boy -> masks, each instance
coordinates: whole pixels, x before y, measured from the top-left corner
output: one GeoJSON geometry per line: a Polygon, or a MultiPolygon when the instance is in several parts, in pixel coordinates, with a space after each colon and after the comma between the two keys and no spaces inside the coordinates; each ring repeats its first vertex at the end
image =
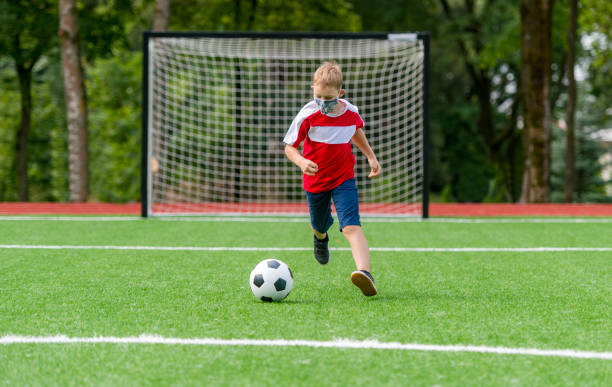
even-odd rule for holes
{"type": "Polygon", "coordinates": [[[344,95],[342,87],[342,73],[338,64],[326,62],[315,71],[312,85],[314,100],[306,104],[295,117],[284,139],[286,156],[303,171],[303,187],[306,192],[314,238],[314,256],[321,265],[327,264],[329,260],[328,237],[327,232],[333,222],[331,211],[331,200],[333,199],[340,224],[340,230],[349,241],[357,270],[351,274],[351,280],[362,292],[366,296],[373,296],[378,293],[370,272],[370,260],[368,243],[362,231],[359,217],[358,198],[354,175],[355,158],[351,149],[351,139],[365,155],[371,168],[369,179],[378,176],[381,171],[380,165],[366,138],[363,128],[363,122],[356,107],[340,97],[344,95]],[[304,140],[303,157],[297,149],[304,140]]]}

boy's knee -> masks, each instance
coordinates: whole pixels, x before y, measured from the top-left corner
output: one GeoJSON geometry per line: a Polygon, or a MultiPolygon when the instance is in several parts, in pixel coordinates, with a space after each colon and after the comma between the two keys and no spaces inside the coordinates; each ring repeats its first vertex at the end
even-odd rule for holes
{"type": "Polygon", "coordinates": [[[342,230],[343,234],[348,237],[349,236],[361,231],[361,226],[355,225],[347,225],[349,226],[345,226],[342,230]]]}

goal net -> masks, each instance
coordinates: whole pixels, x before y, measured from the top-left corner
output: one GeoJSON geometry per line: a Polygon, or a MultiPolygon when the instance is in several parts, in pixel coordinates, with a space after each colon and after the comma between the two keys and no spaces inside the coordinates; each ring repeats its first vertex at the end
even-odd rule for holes
{"type": "Polygon", "coordinates": [[[416,34],[328,35],[202,34],[145,33],[144,51],[143,174],[143,216],[194,214],[307,214],[308,210],[302,185],[302,172],[285,156],[283,139],[292,121],[303,105],[312,100],[312,76],[317,67],[325,61],[336,61],[342,67],[346,100],[357,106],[365,124],[364,131],[383,168],[382,174],[374,179],[367,179],[370,169],[364,155],[353,145],[356,161],[355,172],[362,215],[426,216],[425,173],[425,44],[421,36],[416,34]]]}

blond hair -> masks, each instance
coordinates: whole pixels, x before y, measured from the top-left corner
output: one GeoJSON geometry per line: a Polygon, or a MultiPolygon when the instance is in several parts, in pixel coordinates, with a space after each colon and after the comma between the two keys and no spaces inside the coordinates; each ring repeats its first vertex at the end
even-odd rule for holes
{"type": "Polygon", "coordinates": [[[342,72],[340,66],[334,61],[333,63],[325,61],[315,72],[313,78],[313,84],[318,84],[326,86],[331,86],[341,90],[342,84],[342,72]]]}

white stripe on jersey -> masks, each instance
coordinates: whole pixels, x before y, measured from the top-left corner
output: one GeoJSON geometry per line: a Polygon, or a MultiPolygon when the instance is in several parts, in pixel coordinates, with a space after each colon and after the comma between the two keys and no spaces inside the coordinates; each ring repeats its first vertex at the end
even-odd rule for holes
{"type": "MultiPolygon", "coordinates": [[[[315,101],[311,101],[305,105],[304,105],[291,124],[283,140],[284,143],[291,145],[295,143],[298,137],[300,128],[304,120],[319,110],[319,108],[315,101]]],[[[323,142],[330,144],[334,144],[347,143],[353,136],[356,130],[355,125],[348,127],[326,127],[331,130],[336,130],[339,128],[343,128],[340,133],[335,134],[331,133],[325,134],[321,131],[313,136],[311,133],[313,129],[322,127],[315,127],[311,128],[308,136],[312,141],[323,142]],[[352,128],[352,133],[348,136],[350,130],[345,128],[352,128]],[[332,142],[325,140],[330,138],[332,142]]],[[[336,115],[328,115],[331,117],[336,117],[341,115],[348,110],[358,114],[360,113],[357,107],[344,99],[338,99],[346,105],[346,110],[340,114],[336,115]]]]}
{"type": "Polygon", "coordinates": [[[349,126],[313,126],[308,133],[310,140],[322,143],[331,144],[343,144],[348,143],[355,133],[356,131],[356,125],[351,125],[349,126]]]}

